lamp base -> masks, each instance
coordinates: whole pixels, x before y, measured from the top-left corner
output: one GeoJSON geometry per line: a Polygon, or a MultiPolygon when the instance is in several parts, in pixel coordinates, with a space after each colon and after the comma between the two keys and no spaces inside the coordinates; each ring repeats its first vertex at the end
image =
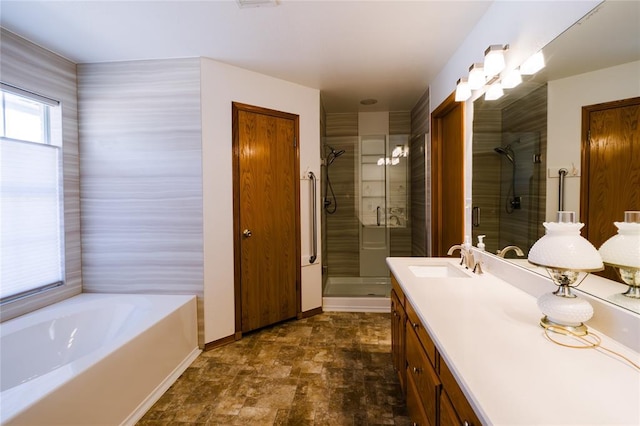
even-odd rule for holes
{"type": "Polygon", "coordinates": [[[623,295],[623,296],[634,299],[640,299],[640,286],[635,286],[629,285],[629,287],[627,291],[621,294],[623,295]]]}
{"type": "Polygon", "coordinates": [[[570,325],[560,324],[549,320],[547,316],[544,316],[540,321],[540,325],[544,328],[557,333],[561,334],[579,336],[583,336],[588,334],[588,329],[586,325],[582,323],[578,325],[570,325]]]}

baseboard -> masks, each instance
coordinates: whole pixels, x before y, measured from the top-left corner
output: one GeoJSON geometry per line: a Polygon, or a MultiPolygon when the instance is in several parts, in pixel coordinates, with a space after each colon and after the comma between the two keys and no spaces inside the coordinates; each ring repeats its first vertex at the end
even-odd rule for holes
{"type": "Polygon", "coordinates": [[[204,349],[205,352],[234,342],[241,339],[242,335],[241,333],[237,334],[236,334],[225,337],[205,344],[204,349]]]}
{"type": "Polygon", "coordinates": [[[381,297],[323,297],[323,311],[328,312],[362,312],[383,313],[387,313],[391,312],[390,303],[390,299],[381,297]]]}
{"type": "Polygon", "coordinates": [[[121,424],[123,426],[134,426],[144,415],[161,397],[202,352],[199,348],[195,348],[154,390],[121,424]]]}

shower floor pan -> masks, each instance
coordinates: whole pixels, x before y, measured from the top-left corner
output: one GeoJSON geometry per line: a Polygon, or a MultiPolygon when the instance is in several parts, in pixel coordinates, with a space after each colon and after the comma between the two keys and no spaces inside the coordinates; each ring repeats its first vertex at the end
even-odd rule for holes
{"type": "Polygon", "coordinates": [[[386,277],[329,277],[325,285],[323,297],[323,311],[358,312],[390,312],[390,293],[391,287],[390,278],[386,277]]]}

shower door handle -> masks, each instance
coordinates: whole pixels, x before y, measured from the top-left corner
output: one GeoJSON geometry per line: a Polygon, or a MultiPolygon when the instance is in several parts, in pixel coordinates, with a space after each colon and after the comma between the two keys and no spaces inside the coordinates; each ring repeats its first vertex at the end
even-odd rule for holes
{"type": "Polygon", "coordinates": [[[379,206],[377,206],[376,211],[376,220],[377,226],[380,226],[381,224],[380,217],[380,213],[381,207],[379,206]]]}
{"type": "Polygon", "coordinates": [[[316,261],[317,257],[317,215],[316,198],[317,182],[315,174],[309,171],[308,176],[311,182],[312,213],[312,254],[309,259],[309,263],[312,264],[316,261]]]}

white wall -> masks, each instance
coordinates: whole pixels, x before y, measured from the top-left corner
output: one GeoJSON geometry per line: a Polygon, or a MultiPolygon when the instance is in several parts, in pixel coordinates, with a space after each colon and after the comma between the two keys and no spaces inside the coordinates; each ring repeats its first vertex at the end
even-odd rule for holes
{"type": "MultiPolygon", "coordinates": [[[[455,85],[458,79],[467,75],[469,66],[475,62],[482,62],[485,48],[493,44],[509,44],[510,48],[506,57],[507,69],[515,68],[531,55],[538,51],[595,7],[602,0],[584,0],[580,1],[495,1],[430,85],[430,112],[436,109],[455,89],[455,85]]],[[[465,234],[471,234],[471,188],[473,100],[473,96],[465,104],[465,202],[467,206],[465,213],[465,234]]]]}
{"type": "MultiPolygon", "coordinates": [[[[582,107],[595,104],[640,96],[640,60],[618,66],[548,82],[548,131],[547,164],[550,169],[564,167],[571,172],[572,168],[580,169],[581,157],[582,107]]],[[[579,173],[574,177],[570,176],[565,179],[565,210],[575,211],[578,218],[580,211],[580,179],[579,173]]],[[[547,178],[546,221],[555,221],[558,208],[558,178],[547,178]]]]}
{"type": "MultiPolygon", "coordinates": [[[[300,115],[300,174],[305,178],[310,170],[320,177],[320,96],[319,91],[218,62],[204,57],[201,62],[203,181],[204,247],[205,266],[204,271],[205,342],[211,342],[235,334],[234,288],[232,149],[232,102],[238,102],[300,115]]],[[[309,221],[310,216],[309,181],[303,180],[300,195],[302,242],[302,310],[307,311],[322,306],[320,249],[314,265],[308,265],[311,241],[309,221]]],[[[320,217],[320,195],[318,190],[317,203],[317,217],[320,217]]],[[[322,246],[318,232],[318,247],[322,246]]]]}

